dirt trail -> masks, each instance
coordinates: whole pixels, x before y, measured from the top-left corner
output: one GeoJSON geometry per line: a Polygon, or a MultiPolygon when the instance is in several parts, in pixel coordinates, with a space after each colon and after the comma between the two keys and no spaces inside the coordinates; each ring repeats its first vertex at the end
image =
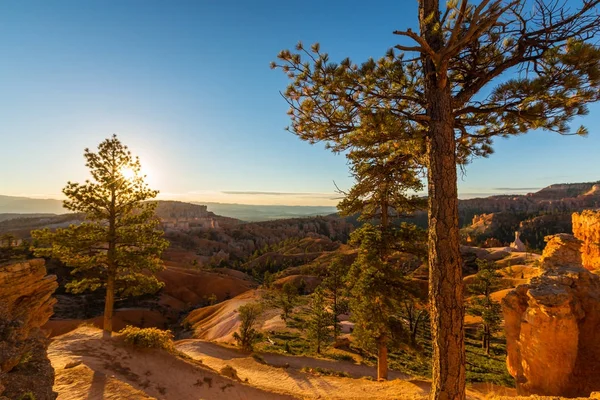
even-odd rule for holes
{"type": "Polygon", "coordinates": [[[259,363],[246,353],[212,343],[198,340],[183,340],[176,343],[177,349],[196,359],[202,360],[204,364],[212,368],[219,369],[226,365],[230,365],[236,369],[241,379],[248,379],[250,385],[270,391],[276,390],[303,398],[310,399],[320,398],[327,399],[426,399],[429,390],[427,382],[415,380],[411,381],[396,379],[407,377],[395,371],[391,373],[392,380],[385,382],[376,382],[365,379],[355,379],[364,376],[374,376],[374,368],[366,366],[356,365],[349,362],[323,360],[306,357],[296,357],[265,353],[260,355],[265,359],[266,364],[259,363]],[[298,371],[304,366],[311,367],[318,367],[347,372],[354,378],[343,378],[331,376],[318,376],[298,371]],[[286,368],[281,368],[285,364],[290,365],[286,368]]]}
{"type": "Polygon", "coordinates": [[[100,330],[88,327],[83,327],[54,339],[49,348],[49,357],[55,370],[56,376],[54,390],[59,393],[58,399],[62,400],[145,399],[186,400],[212,399],[219,400],[258,400],[293,399],[281,392],[275,393],[264,391],[225,377],[207,367],[161,350],[147,349],[136,349],[126,345],[118,339],[102,340],[100,330]]]}

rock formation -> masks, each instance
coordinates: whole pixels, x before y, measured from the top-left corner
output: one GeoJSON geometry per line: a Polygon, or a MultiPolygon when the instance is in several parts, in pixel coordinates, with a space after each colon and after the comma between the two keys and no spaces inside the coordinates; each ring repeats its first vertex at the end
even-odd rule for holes
{"type": "Polygon", "coordinates": [[[516,378],[517,392],[522,395],[536,394],[541,395],[574,397],[579,396],[589,396],[591,392],[600,390],[600,342],[598,338],[600,330],[600,277],[589,272],[581,266],[580,241],[571,235],[560,234],[547,237],[547,245],[541,260],[544,272],[539,277],[533,278],[529,284],[519,286],[508,294],[502,302],[507,342],[507,363],[509,372],[516,378]]]}
{"type": "Polygon", "coordinates": [[[519,237],[519,233],[517,230],[515,233],[515,240],[510,245],[511,248],[515,250],[515,251],[524,252],[527,250],[526,247],[519,237]]]}
{"type": "Polygon", "coordinates": [[[56,395],[52,390],[54,379],[54,371],[47,357],[47,338],[40,328],[46,323],[51,315],[55,300],[52,295],[57,287],[56,276],[47,276],[44,260],[37,259],[30,261],[0,265],[0,400],[17,399],[28,393],[32,394],[36,400],[56,399],[56,395]]]}
{"type": "Polygon", "coordinates": [[[595,211],[587,210],[580,213],[575,213],[572,215],[573,231],[575,237],[582,241],[582,253],[581,257],[583,266],[587,269],[592,270],[600,269],[600,211],[595,211]]]}

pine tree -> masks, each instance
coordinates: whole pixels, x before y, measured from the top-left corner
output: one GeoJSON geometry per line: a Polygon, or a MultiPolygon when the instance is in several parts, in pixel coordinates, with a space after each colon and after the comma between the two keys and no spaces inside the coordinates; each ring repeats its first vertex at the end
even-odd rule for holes
{"type": "Polygon", "coordinates": [[[106,292],[103,329],[105,338],[111,336],[113,308],[115,295],[132,296],[156,292],[164,285],[153,275],[164,268],[160,256],[168,244],[159,228],[159,220],[154,214],[156,203],[146,201],[155,198],[158,192],[148,188],[141,173],[141,162],[115,136],[100,143],[97,153],[85,149],[84,156],[92,177],[83,184],[69,182],[63,191],[67,198],[63,206],[71,211],[84,213],[87,219],[82,223],[52,232],[48,229],[33,231],[32,236],[36,242],[35,255],[57,258],[73,269],[74,280],[67,284],[67,289],[75,294],[105,288],[106,292]]]}
{"type": "Polygon", "coordinates": [[[345,281],[348,270],[341,257],[337,256],[327,267],[322,284],[324,291],[324,295],[331,304],[331,315],[333,330],[333,336],[335,341],[341,333],[341,326],[338,319],[339,315],[343,313],[344,309],[343,293],[346,287],[345,281]]]}
{"type": "Polygon", "coordinates": [[[496,271],[494,262],[479,259],[477,260],[478,270],[474,282],[468,286],[469,292],[474,295],[470,305],[467,309],[468,313],[482,318],[482,324],[481,328],[482,334],[482,347],[488,356],[490,353],[490,348],[491,338],[500,328],[502,320],[502,312],[500,303],[494,300],[491,296],[492,292],[498,289],[501,277],[501,275],[496,271]]]}
{"type": "Polygon", "coordinates": [[[249,303],[239,307],[238,312],[239,312],[240,324],[239,332],[234,333],[233,337],[241,348],[247,351],[252,351],[254,344],[260,339],[261,335],[255,328],[257,322],[263,311],[262,306],[258,303],[249,303]]]}
{"type": "Polygon", "coordinates": [[[331,314],[327,311],[325,298],[323,289],[319,286],[314,292],[311,304],[310,315],[307,326],[308,332],[308,337],[314,344],[316,348],[316,352],[320,355],[322,344],[326,342],[330,336],[331,314]]]}
{"type": "Polygon", "coordinates": [[[398,301],[401,295],[401,289],[404,283],[399,269],[394,267],[391,263],[382,257],[381,248],[383,241],[381,229],[368,223],[353,232],[350,243],[358,248],[358,255],[348,274],[348,280],[350,287],[350,302],[351,318],[355,325],[352,333],[358,346],[364,349],[376,349],[378,363],[377,374],[379,380],[386,380],[388,369],[387,357],[388,343],[392,336],[392,327],[395,313],[398,308],[398,301]]]}
{"type": "Polygon", "coordinates": [[[276,302],[278,307],[282,309],[282,318],[286,321],[289,317],[291,312],[296,305],[298,296],[298,290],[296,286],[289,282],[286,282],[279,291],[276,298],[276,302]]]}
{"type": "MultiPolygon", "coordinates": [[[[290,106],[291,130],[302,139],[310,142],[325,141],[335,151],[345,151],[361,145],[365,139],[380,132],[399,144],[411,139],[422,145],[414,147],[427,172],[429,230],[430,306],[433,345],[432,398],[465,399],[464,300],[459,242],[457,178],[456,166],[465,164],[474,157],[491,154],[493,137],[522,134],[534,129],[543,129],[565,135],[572,134],[569,125],[574,117],[587,114],[587,104],[600,99],[600,50],[591,42],[600,29],[599,0],[583,0],[567,9],[561,2],[537,0],[483,0],[474,5],[467,0],[452,0],[440,8],[440,0],[419,0],[418,20],[419,30],[396,31],[403,41],[378,60],[368,60],[359,66],[346,59],[338,64],[332,63],[317,43],[308,51],[299,43],[296,54],[285,49],[279,55],[279,64],[273,63],[272,67],[280,67],[292,81],[284,94],[290,106]]],[[[586,128],[579,128],[575,134],[587,134],[586,128]]]]}

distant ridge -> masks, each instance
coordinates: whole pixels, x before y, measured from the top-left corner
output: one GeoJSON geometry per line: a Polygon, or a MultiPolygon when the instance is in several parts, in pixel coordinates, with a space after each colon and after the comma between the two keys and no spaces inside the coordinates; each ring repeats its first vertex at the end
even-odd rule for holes
{"type": "Polygon", "coordinates": [[[25,197],[8,196],[0,195],[0,213],[5,214],[9,213],[14,214],[24,214],[28,213],[43,214],[63,214],[69,211],[63,208],[61,200],[51,199],[37,199],[25,197]]]}
{"type": "MultiPolygon", "coordinates": [[[[535,192],[522,195],[496,195],[485,197],[459,200],[459,205],[461,224],[469,223],[474,215],[501,211],[524,212],[546,212],[574,210],[600,207],[600,181],[595,182],[554,184],[535,192]]],[[[221,216],[233,218],[247,222],[270,221],[280,219],[296,218],[331,215],[337,212],[336,206],[298,206],[276,205],[254,205],[227,203],[205,202],[177,202],[165,200],[158,201],[184,208],[186,203],[197,208],[201,205],[207,206],[207,211],[221,216]]],[[[54,199],[34,199],[30,198],[0,195],[0,214],[63,214],[69,212],[62,207],[62,201],[54,199]]]]}

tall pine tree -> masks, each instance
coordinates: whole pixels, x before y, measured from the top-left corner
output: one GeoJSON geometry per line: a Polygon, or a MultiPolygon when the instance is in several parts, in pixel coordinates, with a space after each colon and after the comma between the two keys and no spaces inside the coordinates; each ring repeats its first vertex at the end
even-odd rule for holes
{"type": "Polygon", "coordinates": [[[164,268],[160,256],[168,244],[159,228],[159,220],[154,214],[156,203],[146,201],[156,197],[157,191],[149,189],[142,174],[140,161],[114,136],[100,143],[97,153],[85,148],[84,156],[92,178],[83,184],[69,182],[63,191],[67,198],[64,202],[64,207],[72,211],[85,214],[85,221],[79,225],[74,225],[52,232],[48,229],[33,231],[32,236],[36,242],[35,255],[56,258],[73,268],[72,273],[75,277],[66,287],[74,293],[104,288],[106,292],[103,328],[105,337],[110,337],[112,332],[112,320],[115,295],[129,296],[155,292],[163,286],[153,274],[164,268]]]}
{"type": "MultiPolygon", "coordinates": [[[[321,52],[318,44],[307,50],[299,43],[296,53],[285,50],[279,54],[279,62],[272,65],[282,69],[292,81],[285,93],[292,120],[291,130],[302,139],[312,142],[325,141],[337,152],[358,146],[376,122],[382,123],[389,138],[399,143],[409,140],[421,141],[421,156],[427,171],[429,218],[430,311],[433,345],[433,381],[431,397],[437,399],[464,399],[465,395],[464,301],[459,244],[457,178],[456,166],[467,162],[473,157],[491,154],[493,137],[522,134],[534,129],[543,129],[565,135],[571,134],[569,124],[575,117],[587,114],[587,103],[600,99],[600,50],[591,42],[600,28],[600,17],[597,11],[600,0],[581,0],[577,5],[545,0],[483,0],[475,4],[465,0],[451,0],[440,7],[440,0],[418,0],[418,30],[395,31],[403,40],[383,57],[358,65],[346,59],[338,64],[330,62],[329,55],[321,52]]],[[[585,134],[587,130],[580,128],[574,133],[585,134]]]]}

